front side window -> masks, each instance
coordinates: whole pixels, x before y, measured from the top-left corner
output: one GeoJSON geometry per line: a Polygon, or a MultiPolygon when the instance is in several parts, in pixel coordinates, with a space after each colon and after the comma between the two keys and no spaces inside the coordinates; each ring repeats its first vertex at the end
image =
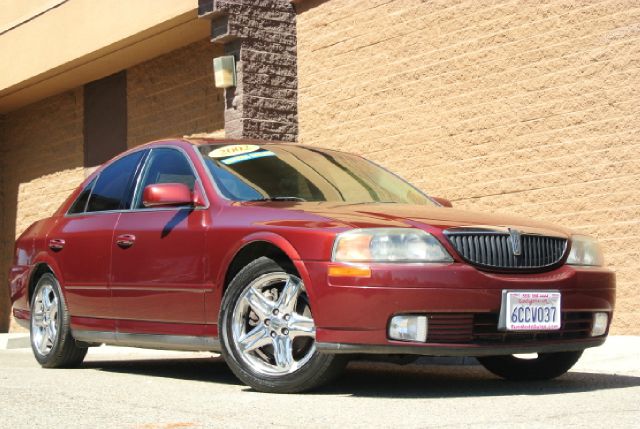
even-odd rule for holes
{"type": "Polygon", "coordinates": [[[100,174],[89,198],[86,212],[94,212],[126,209],[131,198],[133,179],[138,165],[144,153],[142,150],[128,155],[116,161],[104,169],[100,174]]]}
{"type": "Polygon", "coordinates": [[[222,194],[229,199],[239,201],[264,200],[301,201],[323,201],[357,203],[372,203],[376,202],[435,205],[428,197],[411,185],[392,173],[363,158],[338,151],[325,150],[293,145],[274,145],[261,146],[257,145],[204,145],[199,147],[206,164],[222,194]]]}
{"type": "Polygon", "coordinates": [[[142,199],[142,192],[146,186],[165,183],[179,183],[187,185],[192,192],[196,181],[196,177],[190,164],[183,153],[179,150],[166,148],[157,148],[152,150],[142,175],[140,190],[136,198],[135,208],[140,209],[145,208],[142,199]]]}

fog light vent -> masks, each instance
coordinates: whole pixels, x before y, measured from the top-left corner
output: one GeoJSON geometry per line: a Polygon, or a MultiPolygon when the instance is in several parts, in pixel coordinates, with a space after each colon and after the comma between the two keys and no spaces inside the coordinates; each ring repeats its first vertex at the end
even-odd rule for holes
{"type": "Polygon", "coordinates": [[[593,324],[591,332],[592,337],[604,335],[606,333],[608,322],[608,314],[603,312],[599,312],[594,314],[593,324]]]}
{"type": "Polygon", "coordinates": [[[388,333],[390,339],[405,341],[413,341],[426,342],[427,334],[427,317],[423,315],[397,315],[392,318],[389,326],[388,333]]]}

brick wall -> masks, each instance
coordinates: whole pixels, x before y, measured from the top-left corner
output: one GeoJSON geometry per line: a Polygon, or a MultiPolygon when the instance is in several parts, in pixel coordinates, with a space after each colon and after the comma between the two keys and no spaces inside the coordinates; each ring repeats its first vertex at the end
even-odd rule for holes
{"type": "MultiPolygon", "coordinates": [[[[1,172],[4,171],[5,145],[4,127],[5,121],[4,115],[0,115],[0,230],[4,229],[5,223],[4,219],[5,217],[4,176],[1,172]]],[[[0,270],[4,270],[5,266],[3,262],[6,258],[5,254],[8,244],[4,234],[0,232],[0,270]]],[[[0,309],[4,308],[8,308],[10,297],[10,293],[8,287],[0,287],[0,309]]],[[[0,333],[9,330],[10,320],[9,314],[5,314],[0,310],[0,333]]],[[[0,276],[6,277],[6,271],[0,271],[0,276]]]]}
{"type": "Polygon", "coordinates": [[[156,139],[218,130],[224,127],[224,97],[222,91],[214,87],[212,61],[214,57],[222,55],[222,48],[212,44],[207,40],[203,40],[141,64],[127,70],[128,147],[130,147],[156,139]]]}
{"type": "MultiPolygon", "coordinates": [[[[6,115],[3,129],[1,167],[0,172],[2,188],[0,242],[0,272],[5,280],[12,257],[14,239],[24,231],[32,222],[52,214],[84,178],[83,159],[83,140],[82,89],[76,89],[46,99],[6,115]]],[[[5,316],[4,310],[0,307],[0,315],[5,316]]]]}
{"type": "Polygon", "coordinates": [[[243,138],[285,141],[295,141],[297,137],[297,82],[295,9],[290,0],[264,0],[249,2],[239,2],[235,0],[199,0],[199,15],[205,19],[211,19],[211,41],[215,44],[220,45],[226,55],[233,55],[236,61],[236,86],[225,91],[225,134],[231,138],[243,138]]]}
{"type": "Polygon", "coordinates": [[[301,2],[297,15],[300,143],[345,149],[365,155],[395,171],[431,194],[450,198],[458,208],[515,213],[565,225],[598,237],[604,246],[609,266],[617,271],[619,290],[613,333],[640,334],[640,251],[637,244],[640,236],[640,9],[635,1],[589,1],[503,2],[391,0],[333,0],[301,2]]]}
{"type": "MultiPolygon", "coordinates": [[[[14,241],[32,222],[52,214],[92,169],[85,169],[83,163],[83,89],[79,88],[40,101],[5,115],[0,125],[0,273],[5,279],[11,262],[14,241]]],[[[128,147],[131,147],[158,138],[215,131],[224,127],[223,113],[224,107],[222,92],[214,88],[211,61],[220,51],[206,39],[154,59],[127,70],[128,147]]],[[[6,329],[6,313],[2,304],[6,296],[0,296],[0,333],[6,329]]],[[[20,329],[14,325],[12,329],[20,329]]]]}

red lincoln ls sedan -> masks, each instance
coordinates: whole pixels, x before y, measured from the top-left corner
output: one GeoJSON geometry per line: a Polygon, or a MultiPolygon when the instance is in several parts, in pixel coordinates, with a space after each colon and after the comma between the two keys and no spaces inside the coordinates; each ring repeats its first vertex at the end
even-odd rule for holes
{"type": "Polygon", "coordinates": [[[293,144],[246,141],[165,140],[138,147],[111,160],[86,179],[53,216],[34,223],[17,240],[10,281],[14,317],[30,329],[33,352],[40,365],[48,368],[79,366],[90,347],[102,344],[221,352],[238,379],[258,390],[269,392],[297,392],[311,389],[336,377],[349,358],[357,355],[474,356],[492,373],[508,379],[551,379],[567,372],[585,349],[604,343],[615,303],[615,274],[604,268],[601,250],[595,240],[560,227],[521,218],[480,214],[455,210],[447,200],[427,196],[397,176],[356,155],[293,144]]]}

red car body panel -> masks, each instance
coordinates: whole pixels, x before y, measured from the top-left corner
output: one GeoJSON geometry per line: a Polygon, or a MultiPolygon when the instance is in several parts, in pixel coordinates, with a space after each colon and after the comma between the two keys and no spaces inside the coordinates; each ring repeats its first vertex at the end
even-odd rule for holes
{"type": "Polygon", "coordinates": [[[62,275],[67,305],[74,310],[74,315],[104,318],[114,318],[115,314],[112,307],[108,285],[109,281],[111,257],[111,244],[113,240],[114,228],[117,223],[120,213],[107,213],[99,216],[87,215],[60,217],[48,233],[46,241],[49,247],[51,240],[63,240],[64,244],[60,251],[49,248],[50,256],[56,260],[58,268],[62,275]]]}
{"type": "MultiPolygon", "coordinates": [[[[17,239],[14,263],[10,273],[10,284],[15,318],[29,323],[29,287],[39,266],[45,264],[58,278],[70,311],[72,330],[207,337],[217,337],[217,322],[228,269],[237,253],[250,243],[267,242],[277,247],[290,258],[307,287],[317,329],[317,342],[407,347],[417,345],[388,340],[386,333],[390,317],[399,313],[494,313],[500,310],[502,290],[554,289],[562,292],[563,310],[613,313],[615,299],[615,274],[607,269],[562,265],[546,273],[503,273],[482,271],[464,262],[443,235],[445,229],[459,226],[480,225],[525,227],[532,230],[570,236],[571,231],[553,225],[507,216],[484,215],[442,207],[422,207],[391,204],[303,203],[293,202],[231,202],[220,195],[192,142],[172,140],[151,143],[135,150],[167,145],[180,148],[188,155],[200,179],[197,186],[202,207],[189,209],[174,207],[135,211],[65,215],[83,186],[78,188],[52,217],[35,223],[17,239]],[[335,235],[345,230],[368,227],[416,227],[433,234],[455,259],[445,264],[371,264],[371,278],[331,277],[327,275],[335,235]],[[63,240],[63,248],[57,248],[51,245],[51,240],[63,240]],[[126,242],[133,237],[134,245],[122,246],[123,235],[126,242]]],[[[459,344],[461,350],[491,346],[459,344]]]]}
{"type": "Polygon", "coordinates": [[[135,244],[123,249],[114,242],[110,243],[111,253],[111,277],[109,282],[112,302],[116,319],[178,323],[205,323],[204,312],[204,295],[213,291],[212,282],[207,282],[205,277],[208,261],[206,249],[207,231],[210,223],[208,210],[175,209],[125,212],[120,214],[114,234],[114,239],[124,235],[135,237],[135,244]]]}

